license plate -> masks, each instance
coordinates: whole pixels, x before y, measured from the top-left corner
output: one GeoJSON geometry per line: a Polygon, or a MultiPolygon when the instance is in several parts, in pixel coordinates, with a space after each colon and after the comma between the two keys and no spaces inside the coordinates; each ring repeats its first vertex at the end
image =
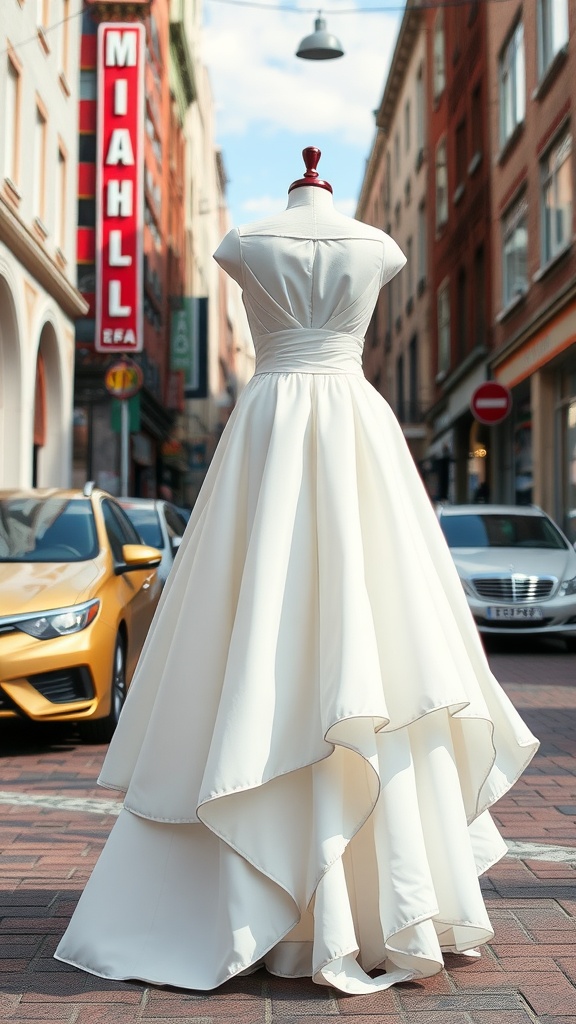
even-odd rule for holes
{"type": "Polygon", "coordinates": [[[539,620],[543,618],[543,612],[541,608],[537,606],[519,606],[503,607],[498,606],[487,608],[486,613],[489,620],[539,620]]]}

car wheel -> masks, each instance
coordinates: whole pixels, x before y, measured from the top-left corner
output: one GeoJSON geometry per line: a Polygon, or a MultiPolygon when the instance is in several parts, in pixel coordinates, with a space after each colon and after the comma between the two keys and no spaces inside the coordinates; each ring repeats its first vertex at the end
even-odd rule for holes
{"type": "Polygon", "coordinates": [[[123,637],[118,633],[114,653],[111,683],[111,708],[109,713],[106,717],[80,723],[80,730],[82,741],[89,743],[106,743],[110,741],[117,725],[126,696],[126,677],[125,644],[123,637]]]}
{"type": "Polygon", "coordinates": [[[576,637],[571,636],[569,637],[564,637],[565,641],[568,652],[572,652],[576,653],[576,637]]]}

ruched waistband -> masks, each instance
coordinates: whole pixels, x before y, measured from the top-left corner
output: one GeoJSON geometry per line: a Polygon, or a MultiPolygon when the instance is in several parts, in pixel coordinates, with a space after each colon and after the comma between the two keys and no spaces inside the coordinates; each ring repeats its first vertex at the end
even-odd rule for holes
{"type": "Polygon", "coordinates": [[[256,357],[255,375],[275,372],[325,374],[362,374],[362,361],[363,339],[353,335],[321,329],[295,328],[263,335],[254,338],[256,357]]]}

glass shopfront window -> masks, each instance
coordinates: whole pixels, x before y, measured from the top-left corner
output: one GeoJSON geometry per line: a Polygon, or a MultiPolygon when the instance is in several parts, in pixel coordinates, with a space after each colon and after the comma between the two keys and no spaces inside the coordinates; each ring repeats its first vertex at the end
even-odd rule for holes
{"type": "Polygon", "coordinates": [[[567,535],[572,542],[576,542],[576,370],[564,376],[563,390],[566,400],[563,404],[563,443],[562,447],[563,455],[563,503],[564,519],[563,526],[567,535]]]}

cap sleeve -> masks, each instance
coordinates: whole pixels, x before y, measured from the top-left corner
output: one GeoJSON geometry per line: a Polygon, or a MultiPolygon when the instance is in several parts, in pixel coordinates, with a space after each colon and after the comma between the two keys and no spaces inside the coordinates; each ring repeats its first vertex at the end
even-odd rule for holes
{"type": "Polygon", "coordinates": [[[403,268],[407,261],[406,257],[396,242],[388,235],[384,233],[383,238],[383,245],[384,249],[382,271],[380,285],[382,287],[387,283],[403,268]]]}
{"type": "Polygon", "coordinates": [[[237,228],[232,228],[223,239],[213,255],[214,258],[219,264],[236,282],[242,286],[242,272],[241,249],[239,233],[237,228]]]}

